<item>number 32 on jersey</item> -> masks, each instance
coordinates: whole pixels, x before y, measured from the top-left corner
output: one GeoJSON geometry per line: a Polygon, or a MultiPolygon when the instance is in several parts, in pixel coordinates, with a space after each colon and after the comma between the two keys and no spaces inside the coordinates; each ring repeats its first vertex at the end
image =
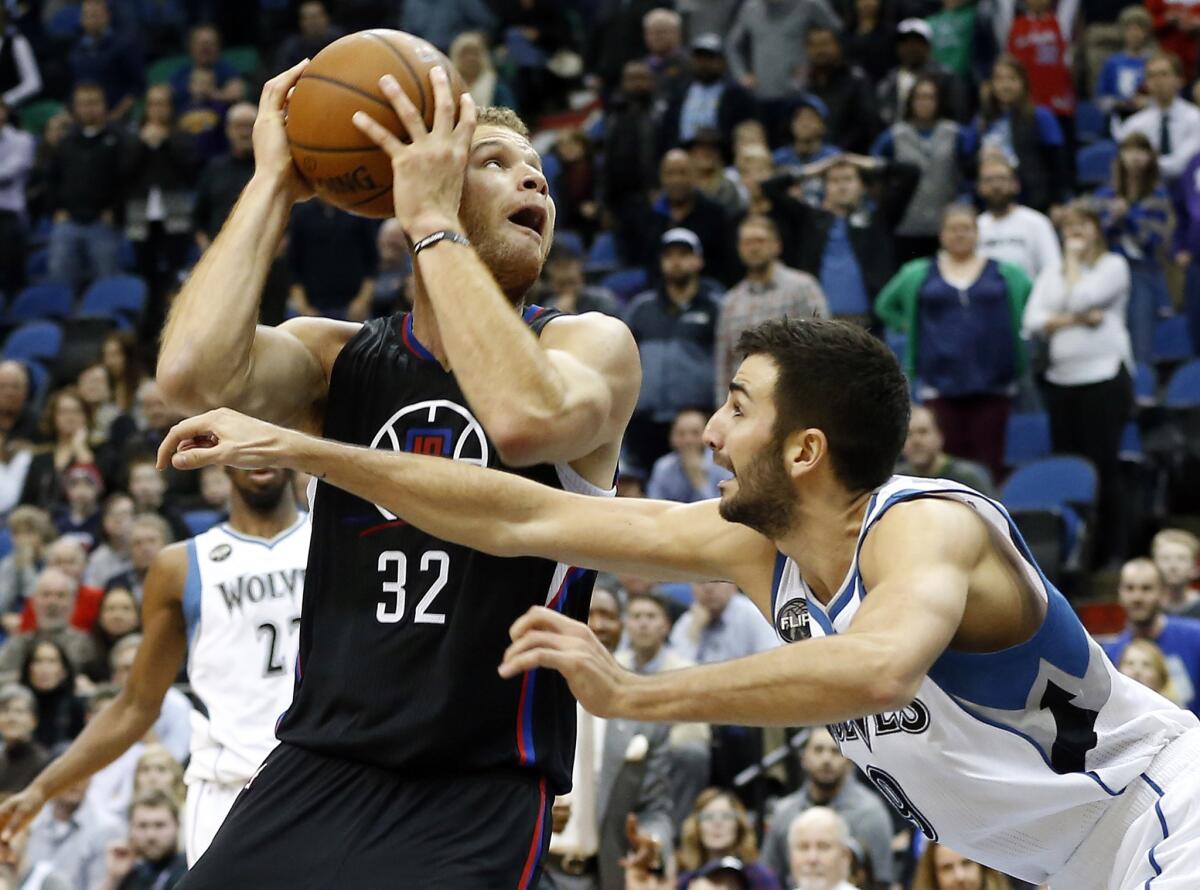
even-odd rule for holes
{"type": "MultiPolygon", "coordinates": [[[[405,619],[409,577],[409,558],[403,551],[388,550],[381,553],[378,560],[378,570],[387,579],[382,584],[382,592],[390,598],[377,603],[376,620],[384,624],[398,624],[405,619]]],[[[414,624],[426,624],[443,625],[446,619],[445,613],[433,611],[435,600],[448,582],[450,559],[449,554],[439,549],[421,553],[416,575],[426,592],[417,603],[412,620],[414,624]]]]}

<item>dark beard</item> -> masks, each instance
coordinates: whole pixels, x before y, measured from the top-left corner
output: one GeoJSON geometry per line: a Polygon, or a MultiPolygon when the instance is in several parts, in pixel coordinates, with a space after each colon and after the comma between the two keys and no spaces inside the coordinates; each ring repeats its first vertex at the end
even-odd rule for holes
{"type": "Polygon", "coordinates": [[[734,497],[720,502],[719,513],[726,521],[744,525],[771,539],[780,539],[792,528],[795,500],[790,480],[781,465],[781,443],[775,442],[752,460],[737,476],[738,490],[734,497]]]}
{"type": "Polygon", "coordinates": [[[282,482],[278,487],[265,489],[238,488],[238,494],[249,509],[257,513],[268,514],[275,510],[283,499],[285,493],[290,493],[292,489],[292,481],[290,475],[285,475],[282,482]]]}

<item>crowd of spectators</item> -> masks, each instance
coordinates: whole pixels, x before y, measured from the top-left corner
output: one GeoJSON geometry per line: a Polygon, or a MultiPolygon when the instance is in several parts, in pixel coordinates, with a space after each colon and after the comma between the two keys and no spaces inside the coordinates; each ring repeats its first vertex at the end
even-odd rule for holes
{"type": "MultiPolygon", "coordinates": [[[[0,327],[17,327],[16,306],[32,286],[51,285],[79,304],[98,282],[140,280],[145,302],[82,345],[69,334],[58,355],[2,356],[0,376],[0,794],[21,789],[124,684],[141,639],[139,609],[146,572],[159,549],[221,519],[229,486],[220,470],[193,475],[155,469],[153,451],[174,418],[151,376],[158,334],[178,284],[212,243],[254,169],[252,133],[263,80],[359,27],[398,27],[427,38],[452,58],[477,103],[513,106],[530,122],[558,208],[556,242],[532,301],[570,311],[621,316],[639,343],[644,382],[622,455],[619,494],[690,502],[714,496],[726,474],[702,443],[706,417],[725,400],[742,331],[779,315],[838,317],[886,337],[913,381],[914,410],[899,472],[951,479],[1001,498],[1014,467],[1013,416],[1043,418],[1047,453],[1079,455],[1097,471],[1094,503],[1075,506],[1089,546],[1076,548],[1074,595],[1105,596],[1089,569],[1120,567],[1116,588],[1126,624],[1107,649],[1123,672],[1200,712],[1197,450],[1167,434],[1182,415],[1163,409],[1161,392],[1200,342],[1200,83],[1196,82],[1200,18],[1186,3],[1116,0],[301,0],[0,0],[0,327]],[[1180,332],[1183,348],[1163,349],[1164,330],[1180,332]],[[1131,421],[1148,446],[1130,448],[1131,421]]],[[[556,806],[549,872],[559,887],[995,890],[1017,884],[911,832],[820,729],[796,735],[739,726],[607,724],[581,711],[574,793],[556,806]],[[764,750],[789,745],[795,750],[766,771],[754,769],[764,750]]],[[[185,867],[178,853],[191,706],[182,676],[151,735],[105,771],[54,799],[0,867],[0,886],[77,890],[169,889],[185,867]]],[[[310,201],[297,207],[264,289],[262,322],[315,314],[360,321],[406,309],[414,284],[403,231],[310,201]]],[[[628,669],[646,673],[735,658],[778,644],[750,602],[730,584],[654,585],[635,577],[602,577],[593,600],[591,626],[628,669]]],[[[66,324],[74,309],[44,315],[66,324]]]]}

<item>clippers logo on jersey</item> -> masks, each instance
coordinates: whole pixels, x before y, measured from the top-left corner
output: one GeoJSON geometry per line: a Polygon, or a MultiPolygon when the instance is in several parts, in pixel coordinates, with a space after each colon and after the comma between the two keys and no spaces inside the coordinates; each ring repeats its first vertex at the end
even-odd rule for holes
{"type": "MultiPolygon", "coordinates": [[[[489,448],[486,436],[481,425],[465,407],[444,398],[416,403],[399,410],[379,429],[370,443],[370,447],[445,457],[486,468],[489,462],[489,448]]],[[[389,521],[396,520],[396,516],[380,506],[375,507],[389,521]]]]}
{"type": "Polygon", "coordinates": [[[781,639],[789,643],[811,638],[810,621],[806,601],[802,599],[792,599],[780,610],[776,620],[776,630],[781,639]]]}

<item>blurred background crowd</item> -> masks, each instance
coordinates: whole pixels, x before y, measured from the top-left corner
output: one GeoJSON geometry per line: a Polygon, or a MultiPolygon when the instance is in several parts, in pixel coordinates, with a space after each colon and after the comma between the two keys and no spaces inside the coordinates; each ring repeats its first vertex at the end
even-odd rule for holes
{"type": "MultiPolygon", "coordinates": [[[[1068,594],[1121,669],[1194,711],[1200,708],[1200,360],[1200,80],[1200,5],[1174,0],[409,0],[0,0],[0,794],[20,789],[122,686],[139,643],[141,583],[156,552],[225,518],[230,484],[221,469],[192,474],[155,470],[153,451],[174,420],[152,377],[159,331],[178,285],[212,241],[253,171],[252,130],[263,80],[357,28],[398,26],[447,51],[479,104],[511,105],[529,121],[559,213],[555,244],[532,302],[623,317],[639,344],[645,379],[622,459],[619,494],[689,501],[712,497],[724,473],[702,446],[703,427],[736,370],[735,342],[742,330],[779,315],[839,317],[867,327],[890,344],[912,379],[914,411],[900,472],[957,479],[1005,502],[1049,578],[1068,594]]],[[[821,730],[773,731],[702,725],[596,727],[581,712],[581,736],[603,745],[602,768],[577,770],[571,822],[552,841],[550,872],[559,887],[987,890],[1018,885],[913,834],[821,730]],[[666,851],[662,873],[624,862],[628,814],[666,851]]],[[[21,843],[18,863],[0,868],[0,887],[167,890],[175,879],[191,703],[183,675],[151,737],[95,779],[53,800],[21,843]]],[[[406,310],[411,296],[411,262],[398,224],[359,219],[312,200],[297,207],[262,300],[263,324],[302,314],[361,320],[406,310]]],[[[777,644],[771,629],[731,584],[653,585],[635,577],[601,577],[593,603],[591,626],[631,669],[648,672],[739,657],[777,644]]]]}

